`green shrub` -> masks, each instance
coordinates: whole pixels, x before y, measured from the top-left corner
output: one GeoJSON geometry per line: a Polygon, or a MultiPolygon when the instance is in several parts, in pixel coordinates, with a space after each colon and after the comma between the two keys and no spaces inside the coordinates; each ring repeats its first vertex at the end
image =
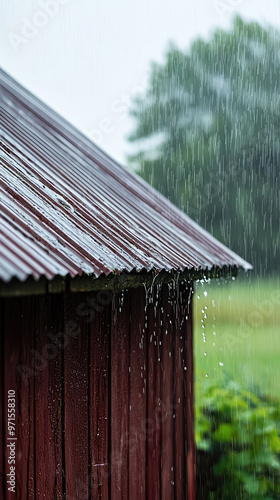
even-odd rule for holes
{"type": "Polygon", "coordinates": [[[222,387],[208,382],[198,383],[196,387],[196,424],[197,468],[198,490],[203,491],[199,497],[206,499],[273,499],[280,498],[280,402],[253,393],[239,386],[237,382],[229,379],[225,379],[222,387]]]}

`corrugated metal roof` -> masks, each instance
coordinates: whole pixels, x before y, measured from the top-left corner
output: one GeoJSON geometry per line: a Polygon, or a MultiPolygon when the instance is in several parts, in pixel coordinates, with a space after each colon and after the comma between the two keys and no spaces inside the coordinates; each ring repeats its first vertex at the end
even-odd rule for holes
{"type": "Polygon", "coordinates": [[[30,275],[37,279],[42,276],[51,279],[57,275],[73,277],[85,273],[98,276],[116,271],[166,270],[209,269],[213,267],[234,266],[250,269],[250,265],[220,243],[141,179],[116,162],[96,146],[78,130],[24,89],[5,73],[0,71],[0,84],[1,143],[0,152],[1,226],[1,248],[0,279],[7,282],[14,276],[23,282],[30,275]]]}

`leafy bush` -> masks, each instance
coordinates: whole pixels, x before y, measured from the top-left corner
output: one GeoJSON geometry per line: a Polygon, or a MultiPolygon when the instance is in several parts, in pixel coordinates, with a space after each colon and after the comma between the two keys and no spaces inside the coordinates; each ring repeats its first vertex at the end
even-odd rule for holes
{"type": "Polygon", "coordinates": [[[273,499],[280,498],[280,402],[253,393],[243,388],[236,381],[225,379],[222,387],[208,382],[198,384],[196,388],[196,419],[197,473],[198,490],[201,498],[218,499],[273,499]]]}

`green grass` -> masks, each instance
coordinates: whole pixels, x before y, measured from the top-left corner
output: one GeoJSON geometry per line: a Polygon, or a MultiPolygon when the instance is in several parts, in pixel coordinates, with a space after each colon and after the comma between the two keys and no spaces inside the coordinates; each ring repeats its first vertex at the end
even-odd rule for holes
{"type": "Polygon", "coordinates": [[[196,383],[201,383],[205,380],[216,382],[226,373],[238,381],[244,386],[273,397],[280,397],[280,280],[262,281],[238,278],[230,283],[221,280],[220,284],[213,282],[202,285],[197,283],[194,304],[195,375],[196,383]],[[203,331],[205,331],[207,341],[203,342],[203,331]],[[203,329],[201,319],[204,319],[205,329],[203,329]],[[208,318],[203,318],[206,312],[208,318]],[[223,363],[222,367],[219,363],[223,363]]]}

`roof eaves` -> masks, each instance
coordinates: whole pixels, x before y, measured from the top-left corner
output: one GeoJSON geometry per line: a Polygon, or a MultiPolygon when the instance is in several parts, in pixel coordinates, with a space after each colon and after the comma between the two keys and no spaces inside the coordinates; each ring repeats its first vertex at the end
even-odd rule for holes
{"type": "Polygon", "coordinates": [[[24,282],[15,277],[8,282],[0,281],[0,297],[22,296],[51,294],[85,292],[90,292],[102,290],[110,290],[114,291],[142,286],[150,287],[156,285],[178,281],[191,282],[200,279],[213,279],[221,277],[229,278],[237,276],[238,270],[237,266],[224,266],[221,268],[215,266],[210,269],[187,269],[183,271],[177,270],[163,270],[159,271],[154,269],[149,271],[144,269],[138,273],[135,269],[131,272],[124,271],[120,273],[114,272],[107,276],[103,274],[98,277],[84,274],[73,278],[69,276],[57,276],[50,280],[43,276],[39,280],[30,275],[24,282]]]}

